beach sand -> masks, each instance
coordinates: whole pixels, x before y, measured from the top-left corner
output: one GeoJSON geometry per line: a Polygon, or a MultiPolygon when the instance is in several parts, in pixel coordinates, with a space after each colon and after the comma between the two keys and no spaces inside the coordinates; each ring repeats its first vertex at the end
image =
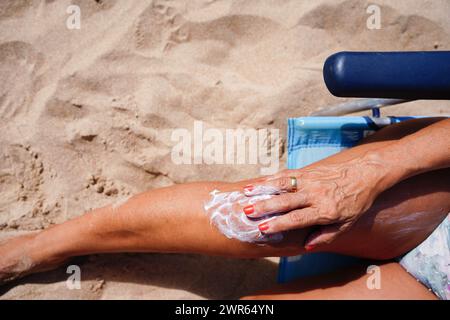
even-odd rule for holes
{"type": "MultiPolygon", "coordinates": [[[[41,229],[79,215],[87,210],[123,200],[131,195],[148,189],[196,180],[235,180],[258,176],[260,167],[256,165],[175,165],[171,159],[171,132],[177,128],[192,129],[194,121],[199,120],[211,128],[276,128],[281,130],[281,142],[285,143],[286,118],[306,115],[322,107],[346,101],[330,95],[323,82],[322,65],[327,56],[341,50],[371,51],[382,50],[450,50],[450,2],[446,0],[402,1],[301,1],[297,0],[261,1],[252,0],[230,1],[146,1],[90,0],[66,1],[1,0],[0,9],[0,239],[41,229]],[[381,6],[381,30],[368,30],[366,8],[371,2],[381,6]],[[74,4],[81,8],[81,29],[67,29],[68,6],[74,4]]],[[[149,254],[117,254],[86,257],[75,261],[82,269],[82,290],[68,290],[65,283],[68,276],[65,268],[29,277],[0,288],[0,299],[121,299],[189,299],[234,298],[271,286],[276,283],[277,259],[239,260],[191,255],[149,254]]],[[[386,115],[427,115],[450,114],[450,101],[420,101],[382,110],[386,115]]],[[[280,153],[282,169],[286,154],[280,153]]]]}

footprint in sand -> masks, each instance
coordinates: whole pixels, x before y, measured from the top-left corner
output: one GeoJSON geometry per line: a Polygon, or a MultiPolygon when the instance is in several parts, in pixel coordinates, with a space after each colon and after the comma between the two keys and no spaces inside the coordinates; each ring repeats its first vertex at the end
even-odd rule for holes
{"type": "Polygon", "coordinates": [[[41,186],[43,183],[44,165],[37,153],[30,150],[30,148],[20,145],[9,145],[9,142],[0,142],[0,202],[0,216],[2,220],[0,224],[5,223],[14,228],[15,222],[21,219],[25,219],[30,215],[34,216],[36,210],[42,209],[42,197],[41,186]]]}
{"type": "Polygon", "coordinates": [[[140,15],[137,21],[134,33],[135,39],[135,45],[136,49],[143,52],[157,55],[169,50],[178,44],[189,40],[189,31],[186,22],[183,18],[181,13],[175,2],[156,0],[140,15]]]}
{"type": "Polygon", "coordinates": [[[31,7],[33,0],[13,0],[11,1],[4,0],[0,1],[0,19],[7,18],[9,18],[20,15],[31,7]]]}
{"type": "Polygon", "coordinates": [[[36,91],[36,81],[37,73],[44,60],[43,55],[34,50],[32,46],[24,42],[15,41],[0,44],[0,74],[2,74],[2,84],[0,87],[0,118],[6,119],[10,119],[20,114],[28,111],[33,97],[36,91]]]}
{"type": "Polygon", "coordinates": [[[318,6],[303,15],[298,21],[298,25],[325,31],[333,36],[333,42],[346,43],[346,49],[357,50],[361,48],[370,51],[397,50],[401,51],[414,50],[432,50],[437,49],[441,46],[446,46],[450,45],[450,39],[448,31],[441,27],[438,22],[419,15],[405,15],[400,11],[392,6],[386,5],[381,6],[382,20],[382,28],[376,31],[370,30],[366,27],[366,23],[368,16],[366,12],[366,4],[358,0],[348,0],[338,4],[331,4],[325,3],[318,6]],[[347,44],[349,36],[352,35],[352,41],[347,44]],[[353,48],[354,44],[358,45],[353,48]]]}

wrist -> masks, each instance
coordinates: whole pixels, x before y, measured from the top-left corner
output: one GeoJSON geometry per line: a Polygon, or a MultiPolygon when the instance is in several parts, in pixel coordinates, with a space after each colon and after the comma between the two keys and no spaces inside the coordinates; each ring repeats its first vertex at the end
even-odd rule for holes
{"type": "Polygon", "coordinates": [[[363,170],[370,172],[373,190],[378,194],[388,189],[408,176],[409,172],[406,166],[405,166],[399,161],[387,150],[378,149],[369,151],[362,157],[363,170]]]}

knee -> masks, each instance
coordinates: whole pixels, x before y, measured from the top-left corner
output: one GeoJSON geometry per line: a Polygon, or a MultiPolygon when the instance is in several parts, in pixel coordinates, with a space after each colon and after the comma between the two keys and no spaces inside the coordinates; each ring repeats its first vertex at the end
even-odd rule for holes
{"type": "Polygon", "coordinates": [[[397,140],[414,133],[420,130],[437,122],[442,121],[449,118],[443,117],[431,117],[429,118],[420,118],[408,120],[385,127],[379,131],[363,140],[360,144],[365,144],[380,141],[397,140]]]}

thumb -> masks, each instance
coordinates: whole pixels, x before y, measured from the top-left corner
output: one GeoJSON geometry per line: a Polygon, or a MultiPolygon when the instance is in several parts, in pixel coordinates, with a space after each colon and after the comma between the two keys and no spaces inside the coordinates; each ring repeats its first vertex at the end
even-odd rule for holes
{"type": "Polygon", "coordinates": [[[334,224],[332,225],[321,226],[309,236],[305,242],[305,248],[307,251],[311,251],[319,246],[331,243],[337,238],[339,234],[343,232],[342,225],[334,224]]]}

